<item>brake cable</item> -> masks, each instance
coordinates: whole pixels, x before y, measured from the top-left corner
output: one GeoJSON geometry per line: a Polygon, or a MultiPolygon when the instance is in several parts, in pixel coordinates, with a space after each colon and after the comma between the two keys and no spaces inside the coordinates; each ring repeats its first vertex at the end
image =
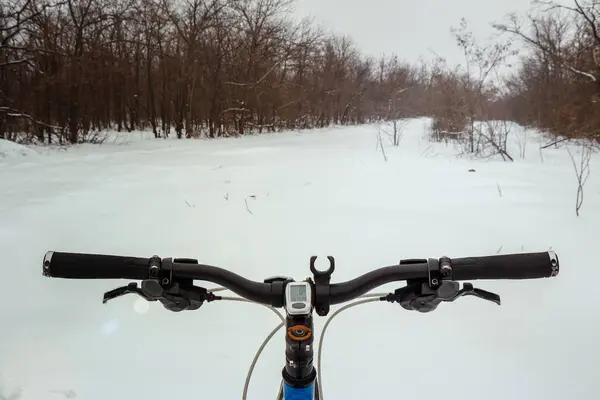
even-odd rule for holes
{"type": "MultiPolygon", "coordinates": [[[[316,385],[318,389],[319,400],[324,400],[322,386],[321,363],[321,353],[325,332],[330,323],[333,318],[343,311],[355,306],[372,302],[381,301],[381,297],[387,295],[387,293],[375,293],[358,296],[363,299],[346,305],[337,310],[327,319],[320,336],[318,348],[317,370],[318,376],[317,380],[318,384],[316,385]]],[[[246,400],[250,380],[258,359],[266,346],[274,336],[285,324],[285,319],[279,311],[273,307],[261,303],[257,303],[240,297],[224,296],[220,296],[220,300],[236,301],[241,302],[246,302],[261,305],[273,311],[282,321],[277,327],[272,330],[262,343],[257,352],[252,362],[247,375],[242,396],[242,400],[246,400]]],[[[220,287],[218,288],[208,289],[208,292],[224,291],[229,289],[220,287]]]]}
{"type": "Polygon", "coordinates": [[[384,293],[377,293],[373,294],[368,294],[358,297],[364,300],[359,300],[352,303],[346,305],[337,310],[327,319],[322,331],[319,339],[317,361],[317,373],[318,375],[317,380],[318,384],[317,385],[319,397],[319,400],[324,400],[322,383],[321,368],[321,364],[322,346],[327,327],[333,318],[337,315],[343,311],[355,306],[372,302],[379,302],[381,297],[387,295],[384,293]]]}
{"type": "Polygon", "coordinates": [[[279,316],[282,321],[276,328],[274,328],[262,343],[255,355],[247,374],[246,378],[243,392],[242,396],[242,400],[246,400],[250,380],[256,364],[262,352],[268,343],[272,338],[285,324],[285,319],[279,311],[274,308],[264,304],[254,302],[241,298],[225,296],[221,296],[221,300],[235,301],[242,302],[246,302],[254,304],[259,304],[264,306],[270,309],[279,316]]]}
{"type": "MultiPolygon", "coordinates": [[[[240,297],[226,296],[220,296],[220,300],[236,301],[240,302],[244,302],[261,305],[271,310],[280,318],[282,322],[274,329],[270,333],[262,343],[254,357],[250,367],[247,374],[243,391],[242,396],[242,400],[247,400],[247,394],[251,377],[259,357],[266,346],[272,338],[285,324],[285,319],[279,311],[273,307],[269,306],[265,304],[253,302],[246,299],[240,297]]],[[[208,292],[214,292],[228,290],[222,287],[217,287],[219,288],[208,289],[208,292]]]]}

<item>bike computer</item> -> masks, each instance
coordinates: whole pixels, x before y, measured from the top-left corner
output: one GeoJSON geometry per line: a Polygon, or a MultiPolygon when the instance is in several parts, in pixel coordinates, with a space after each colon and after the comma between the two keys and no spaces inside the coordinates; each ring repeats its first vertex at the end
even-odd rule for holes
{"type": "Polygon", "coordinates": [[[285,305],[287,313],[291,315],[296,315],[309,314],[312,308],[311,284],[307,282],[289,282],[285,288],[285,305]]]}

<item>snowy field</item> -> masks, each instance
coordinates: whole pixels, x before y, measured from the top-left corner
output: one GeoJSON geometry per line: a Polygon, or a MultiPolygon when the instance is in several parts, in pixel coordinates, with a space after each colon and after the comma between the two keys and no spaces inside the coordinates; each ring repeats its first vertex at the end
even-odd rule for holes
{"type": "MultiPolygon", "coordinates": [[[[600,316],[595,275],[599,268],[600,200],[600,157],[594,154],[581,217],[575,217],[576,178],[565,148],[539,150],[540,136],[517,129],[510,144],[515,163],[457,158],[452,145],[427,142],[425,120],[415,120],[407,127],[399,147],[386,146],[387,163],[378,150],[374,125],[210,141],[149,140],[140,132],[99,146],[81,145],[67,150],[0,146],[0,246],[2,281],[0,316],[0,384],[4,400],[20,390],[22,400],[82,399],[89,400],[240,399],[249,363],[263,339],[279,322],[266,308],[245,303],[211,302],[196,312],[170,313],[154,302],[147,308],[133,294],[102,305],[102,293],[127,281],[81,281],[43,278],[42,259],[47,250],[116,254],[132,256],[191,257],[226,268],[255,280],[282,273],[300,279],[309,276],[309,256],[336,256],[337,268],[332,280],[341,281],[404,258],[457,257],[555,249],[562,265],[558,278],[527,281],[475,282],[475,286],[501,294],[503,306],[465,297],[425,315],[405,311],[397,304],[373,303],[348,310],[334,320],[324,341],[323,384],[325,399],[544,399],[598,400],[600,316]],[[523,159],[517,143],[526,143],[523,159]]],[[[249,400],[275,399],[284,359],[282,331],[269,345],[259,361],[250,386],[249,400]]],[[[325,318],[316,318],[317,331],[325,318]]]]}

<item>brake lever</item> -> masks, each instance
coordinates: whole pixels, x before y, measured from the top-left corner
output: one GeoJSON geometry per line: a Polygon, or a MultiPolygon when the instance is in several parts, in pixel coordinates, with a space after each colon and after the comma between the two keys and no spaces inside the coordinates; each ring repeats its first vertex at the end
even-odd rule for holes
{"type": "Polygon", "coordinates": [[[501,306],[501,300],[499,295],[482,289],[474,288],[472,284],[468,283],[465,283],[462,290],[466,290],[462,295],[472,295],[480,298],[485,300],[493,302],[501,306]]]}
{"type": "Polygon", "coordinates": [[[103,300],[103,304],[107,303],[108,301],[127,294],[136,294],[148,301],[154,301],[157,299],[152,299],[147,295],[138,287],[136,282],[132,282],[125,286],[116,288],[110,291],[104,293],[103,300]]]}

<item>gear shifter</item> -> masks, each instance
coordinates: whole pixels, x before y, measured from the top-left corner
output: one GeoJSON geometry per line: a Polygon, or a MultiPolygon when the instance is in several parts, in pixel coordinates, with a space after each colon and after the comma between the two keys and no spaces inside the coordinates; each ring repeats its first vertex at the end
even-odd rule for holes
{"type": "Polygon", "coordinates": [[[475,288],[469,283],[464,283],[462,290],[459,283],[454,281],[442,281],[440,286],[433,288],[425,281],[409,281],[408,285],[395,291],[381,298],[381,300],[398,303],[407,310],[412,310],[424,313],[434,311],[442,301],[448,302],[452,302],[460,297],[469,295],[493,302],[499,305],[501,304],[499,295],[480,289],[475,288]]]}

